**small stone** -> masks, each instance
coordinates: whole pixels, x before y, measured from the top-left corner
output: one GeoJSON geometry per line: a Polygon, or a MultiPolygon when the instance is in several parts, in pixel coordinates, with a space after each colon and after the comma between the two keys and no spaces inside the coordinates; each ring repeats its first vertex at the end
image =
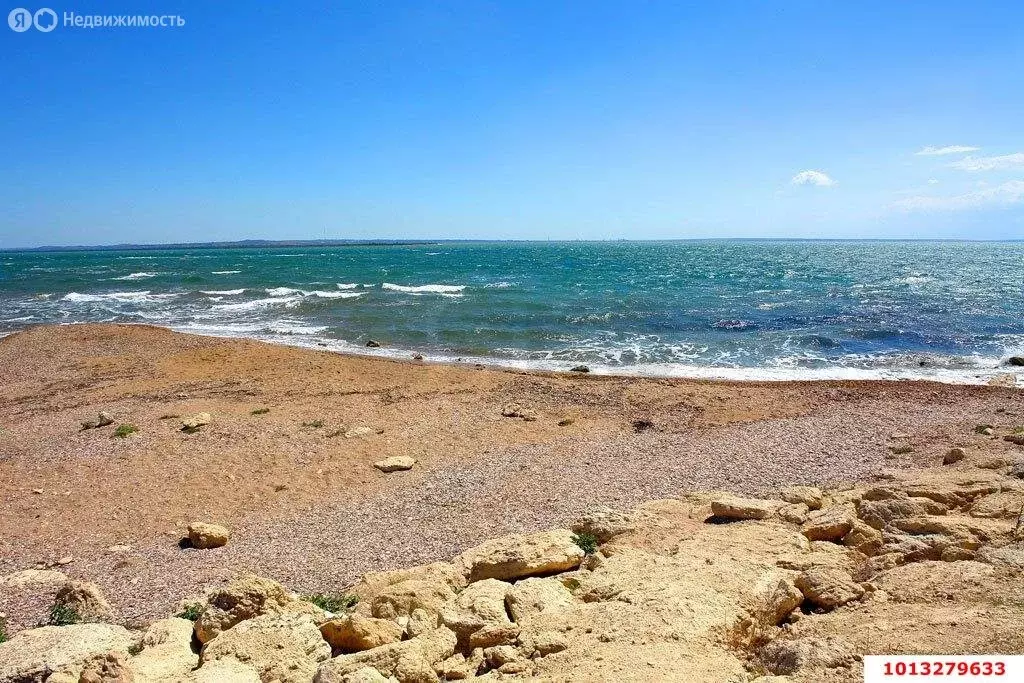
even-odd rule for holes
{"type": "Polygon", "coordinates": [[[795,579],[795,586],[804,594],[805,598],[815,606],[826,610],[830,610],[863,597],[864,589],[858,584],[853,581],[849,574],[835,568],[817,567],[803,572],[795,579]]]}
{"type": "Polygon", "coordinates": [[[783,489],[780,494],[781,499],[789,503],[796,504],[801,503],[806,505],[809,510],[817,510],[821,508],[823,503],[823,495],[821,490],[817,487],[805,486],[791,486],[783,489]]]}
{"type": "Polygon", "coordinates": [[[522,406],[517,403],[514,403],[503,406],[501,414],[505,417],[514,417],[523,419],[525,421],[535,421],[537,418],[537,413],[532,409],[522,406]]]}
{"type": "Polygon", "coordinates": [[[838,506],[811,514],[801,530],[805,537],[812,541],[826,541],[837,542],[845,536],[851,529],[856,515],[851,506],[838,506]]]}
{"type": "Polygon", "coordinates": [[[412,469],[416,462],[416,460],[408,456],[394,456],[374,463],[374,467],[385,473],[408,470],[412,469]]]}
{"type": "Polygon", "coordinates": [[[71,556],[63,556],[57,560],[56,565],[67,565],[73,562],[74,558],[71,556]]]}
{"type": "Polygon", "coordinates": [[[344,438],[350,439],[353,438],[363,438],[374,434],[374,430],[372,428],[365,426],[358,426],[349,429],[344,432],[344,438]]]}
{"type": "Polygon", "coordinates": [[[412,357],[414,360],[421,361],[424,359],[423,355],[419,353],[415,353],[412,357]]]}
{"type": "Polygon", "coordinates": [[[181,429],[183,431],[189,432],[197,430],[203,426],[209,425],[213,419],[209,412],[201,412],[182,420],[181,429]]]}
{"type": "Polygon", "coordinates": [[[590,368],[585,365],[578,365],[571,368],[571,372],[584,373],[590,373],[590,368]]]}
{"type": "Polygon", "coordinates": [[[371,348],[377,348],[381,347],[381,343],[375,340],[371,339],[369,339],[366,343],[366,347],[371,348]]]}
{"type": "Polygon", "coordinates": [[[97,426],[101,427],[110,425],[114,423],[114,417],[109,413],[104,411],[99,413],[97,422],[97,426]]]}
{"type": "Polygon", "coordinates": [[[1019,367],[1024,367],[1024,356],[1012,356],[1007,360],[1006,365],[1010,366],[1019,367]]]}
{"type": "Polygon", "coordinates": [[[55,597],[54,602],[55,606],[64,607],[74,612],[82,622],[91,622],[106,621],[112,618],[112,610],[99,588],[93,583],[74,580],[70,580],[60,588],[55,597]]]}
{"type": "Polygon", "coordinates": [[[975,463],[978,468],[994,470],[1003,468],[1009,466],[1011,463],[1004,458],[996,456],[985,458],[975,463]]]}
{"type": "Polygon", "coordinates": [[[943,465],[952,465],[965,459],[966,453],[963,448],[956,447],[950,449],[943,458],[943,465]]]}
{"type": "Polygon", "coordinates": [[[188,528],[188,536],[192,547],[199,549],[210,549],[220,547],[226,545],[230,537],[230,533],[228,529],[223,526],[201,522],[192,522],[188,528]]]}
{"type": "Polygon", "coordinates": [[[32,492],[33,494],[40,495],[44,493],[44,490],[42,489],[33,489],[32,492]]]}

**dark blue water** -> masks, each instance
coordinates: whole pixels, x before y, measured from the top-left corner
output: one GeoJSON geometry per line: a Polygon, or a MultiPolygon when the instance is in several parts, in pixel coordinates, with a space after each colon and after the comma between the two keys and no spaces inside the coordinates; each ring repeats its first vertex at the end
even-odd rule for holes
{"type": "Polygon", "coordinates": [[[445,243],[430,245],[128,251],[0,253],[0,335],[30,324],[105,321],[157,324],[195,333],[254,337],[295,344],[404,356],[417,350],[429,358],[479,360],[526,367],[565,368],[584,362],[597,372],[764,378],[809,377],[931,377],[956,381],[984,381],[1011,354],[1024,352],[1024,243],[763,241],[685,241],[681,242],[445,243]],[[365,350],[369,338],[384,342],[382,350],[365,350]]]}

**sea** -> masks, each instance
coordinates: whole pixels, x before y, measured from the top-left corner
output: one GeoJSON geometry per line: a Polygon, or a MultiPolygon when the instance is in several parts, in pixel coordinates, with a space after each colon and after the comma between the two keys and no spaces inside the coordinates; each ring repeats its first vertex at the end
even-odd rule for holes
{"type": "Polygon", "coordinates": [[[1004,364],[1011,355],[1024,355],[1024,242],[703,240],[699,241],[511,242],[449,242],[398,244],[0,252],[0,336],[31,325],[106,322],[157,325],[192,334],[254,338],[282,344],[399,358],[422,354],[427,361],[486,364],[527,369],[568,370],[581,364],[600,374],[765,380],[820,379],[923,379],[980,384],[1009,369],[1004,364]]]}

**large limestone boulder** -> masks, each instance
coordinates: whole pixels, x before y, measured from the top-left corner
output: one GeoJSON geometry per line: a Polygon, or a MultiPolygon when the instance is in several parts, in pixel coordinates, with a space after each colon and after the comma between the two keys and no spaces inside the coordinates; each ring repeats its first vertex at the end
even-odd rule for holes
{"type": "Polygon", "coordinates": [[[387,586],[368,602],[371,616],[383,619],[395,620],[399,617],[409,617],[416,609],[422,609],[429,615],[438,616],[444,604],[455,597],[455,593],[446,582],[422,579],[410,579],[387,586]]]}
{"type": "Polygon", "coordinates": [[[842,505],[811,513],[801,528],[802,533],[811,541],[825,541],[838,542],[851,530],[857,515],[852,505],[842,505]]]}
{"type": "Polygon", "coordinates": [[[808,509],[813,510],[817,510],[821,508],[823,504],[823,495],[821,490],[817,487],[805,486],[791,486],[783,489],[780,493],[780,498],[787,503],[807,505],[808,509]]]}
{"type": "Polygon", "coordinates": [[[842,539],[843,545],[850,547],[868,556],[872,556],[878,552],[882,545],[883,539],[882,533],[869,525],[859,520],[854,520],[850,530],[842,539]]]}
{"type": "Polygon", "coordinates": [[[876,500],[867,499],[866,494],[857,509],[858,515],[864,522],[876,529],[882,529],[888,524],[896,519],[926,515],[944,515],[949,508],[945,505],[923,497],[896,496],[891,498],[876,500]]]}
{"type": "Polygon", "coordinates": [[[193,623],[185,619],[175,617],[158,621],[152,624],[143,637],[141,644],[142,650],[129,661],[136,680],[140,683],[177,683],[185,678],[197,666],[199,658],[192,650],[193,623]]]}
{"type": "Polygon", "coordinates": [[[279,613],[293,599],[287,590],[276,581],[258,576],[246,576],[234,580],[229,583],[210,592],[208,596],[208,603],[199,618],[195,623],[195,632],[200,642],[207,643],[222,632],[241,622],[261,615],[279,613]]]}
{"type": "Polygon", "coordinates": [[[375,596],[388,587],[401,582],[413,579],[446,584],[454,590],[460,590],[466,586],[466,580],[462,570],[447,562],[437,562],[426,565],[422,565],[404,569],[379,572],[370,572],[364,575],[356,585],[348,591],[359,598],[363,603],[367,603],[375,596]]]}
{"type": "Polygon", "coordinates": [[[801,605],[804,600],[804,595],[795,585],[792,579],[787,576],[780,576],[776,573],[770,573],[763,578],[754,589],[754,615],[763,623],[769,626],[776,626],[788,618],[791,613],[801,605]]]}
{"type": "Polygon", "coordinates": [[[137,639],[124,627],[107,624],[94,623],[65,626],[48,626],[21,631],[0,646],[0,681],[14,683],[43,681],[51,671],[72,670],[77,672],[91,658],[113,651],[126,653],[137,639]]]}
{"type": "Polygon", "coordinates": [[[348,680],[347,676],[368,667],[387,677],[391,676],[401,683],[436,683],[438,677],[433,668],[454,654],[457,641],[455,633],[443,626],[423,635],[404,641],[353,654],[338,656],[322,664],[316,674],[313,683],[342,683],[348,680]]]}
{"type": "Polygon", "coordinates": [[[572,532],[564,528],[530,534],[516,534],[491,540],[463,552],[455,561],[462,569],[470,582],[491,578],[510,580],[571,570],[579,566],[585,555],[582,549],[574,543],[572,532]]]}
{"type": "Polygon", "coordinates": [[[780,505],[778,501],[744,498],[732,495],[722,495],[711,502],[712,513],[717,518],[728,520],[762,520],[767,519],[773,515],[780,505]]]}
{"type": "MultiPolygon", "coordinates": [[[[189,674],[184,678],[179,680],[185,683],[262,683],[258,672],[251,666],[234,659],[222,659],[209,662],[189,674]]],[[[176,679],[175,683],[180,683],[176,679]]]]}
{"type": "Polygon", "coordinates": [[[831,610],[863,597],[865,591],[858,583],[854,582],[849,574],[837,568],[827,567],[814,567],[799,574],[794,583],[796,588],[800,590],[808,601],[816,607],[826,610],[831,610]]]}
{"type": "Polygon", "coordinates": [[[219,525],[196,521],[190,524],[188,528],[188,536],[190,544],[195,548],[200,549],[210,549],[220,547],[226,545],[230,537],[230,533],[227,528],[219,525]]]}
{"type": "Polygon", "coordinates": [[[1024,493],[1017,491],[1003,491],[989,494],[976,499],[970,507],[970,516],[978,518],[992,518],[1015,519],[1024,507],[1024,493]]]}
{"type": "Polygon", "coordinates": [[[340,653],[351,653],[366,650],[401,641],[404,630],[394,621],[369,617],[358,614],[351,614],[339,619],[330,620],[320,625],[320,631],[323,637],[330,645],[333,651],[340,653]]]}
{"type": "Polygon", "coordinates": [[[624,512],[605,507],[601,507],[586,514],[571,525],[571,530],[578,534],[588,534],[594,537],[599,544],[607,543],[615,537],[632,531],[646,516],[642,511],[624,512]]]}
{"type": "Polygon", "coordinates": [[[200,659],[202,665],[216,660],[233,659],[253,667],[264,682],[293,683],[308,683],[313,678],[320,663],[330,658],[331,649],[310,617],[306,615],[286,614],[266,614],[240,623],[220,634],[204,646],[200,659]]]}
{"type": "Polygon", "coordinates": [[[74,580],[69,580],[57,591],[54,601],[54,605],[73,611],[78,617],[81,622],[91,622],[106,621],[112,619],[112,610],[99,588],[93,583],[74,580]]]}
{"type": "Polygon", "coordinates": [[[519,629],[512,624],[505,607],[506,597],[513,586],[509,583],[495,579],[486,579],[470,585],[459,593],[454,601],[444,606],[441,612],[442,622],[456,634],[461,648],[484,647],[511,642],[518,636],[519,629]]]}
{"type": "Polygon", "coordinates": [[[509,592],[506,598],[507,607],[513,618],[518,623],[525,622],[539,614],[568,608],[572,606],[574,602],[571,592],[559,580],[552,578],[529,578],[516,583],[509,592]]]}

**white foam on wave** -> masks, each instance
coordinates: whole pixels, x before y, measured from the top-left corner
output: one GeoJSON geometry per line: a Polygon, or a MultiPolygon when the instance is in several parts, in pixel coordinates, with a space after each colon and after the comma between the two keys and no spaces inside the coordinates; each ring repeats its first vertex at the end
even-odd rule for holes
{"type": "Polygon", "coordinates": [[[211,274],[219,275],[236,274],[241,273],[241,270],[226,270],[224,271],[212,271],[211,274]]]}
{"type": "Polygon", "coordinates": [[[334,299],[356,298],[362,296],[364,292],[327,291],[321,290],[303,290],[285,287],[278,287],[276,288],[269,288],[264,291],[272,297],[310,297],[334,299]]]}
{"type": "Polygon", "coordinates": [[[71,303],[96,303],[107,302],[136,303],[154,303],[179,296],[177,293],[152,294],[148,290],[133,292],[112,292],[101,294],[84,294],[72,291],[60,299],[71,303]]]}
{"type": "Polygon", "coordinates": [[[288,297],[279,296],[271,298],[259,299],[245,302],[228,304],[217,304],[211,308],[221,311],[247,311],[258,310],[275,306],[281,306],[289,308],[297,306],[301,302],[302,296],[294,296],[288,297]]]}
{"type": "Polygon", "coordinates": [[[430,294],[439,294],[447,296],[461,296],[466,287],[465,285],[453,285],[431,284],[416,286],[406,286],[385,282],[380,287],[385,290],[396,291],[415,295],[430,294]]]}
{"type": "Polygon", "coordinates": [[[268,325],[266,329],[275,334],[290,335],[313,335],[322,333],[329,329],[327,326],[317,326],[305,325],[299,322],[285,321],[279,321],[268,325]]]}
{"type": "Polygon", "coordinates": [[[360,287],[360,283],[337,283],[336,286],[339,290],[347,290],[356,289],[360,287]]]}
{"type": "Polygon", "coordinates": [[[124,276],[112,278],[114,280],[131,281],[145,279],[155,277],[159,275],[159,273],[153,272],[136,272],[124,276]]]}
{"type": "Polygon", "coordinates": [[[513,287],[515,283],[507,281],[498,281],[500,282],[489,283],[483,286],[486,288],[502,289],[509,288],[513,287]]]}
{"type": "Polygon", "coordinates": [[[300,290],[286,287],[278,287],[274,288],[268,288],[264,290],[269,296],[278,297],[288,296],[300,293],[300,290]]]}
{"type": "Polygon", "coordinates": [[[238,289],[228,290],[201,290],[201,293],[204,294],[214,296],[233,296],[242,294],[246,290],[243,288],[238,289]]]}

